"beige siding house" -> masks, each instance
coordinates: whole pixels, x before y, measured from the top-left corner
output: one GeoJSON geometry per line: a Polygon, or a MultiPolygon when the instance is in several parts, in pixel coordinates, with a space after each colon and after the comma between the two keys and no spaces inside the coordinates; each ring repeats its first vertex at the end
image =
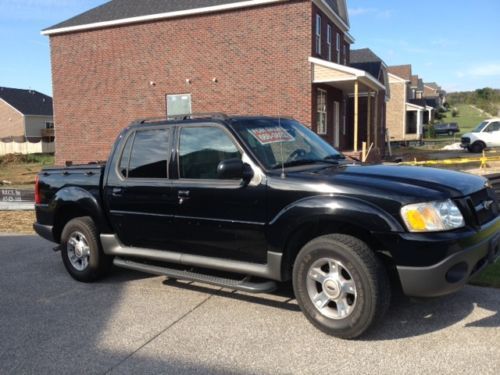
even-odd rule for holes
{"type": "Polygon", "coordinates": [[[54,136],[54,127],[52,103],[52,98],[48,96],[33,90],[28,90],[0,87],[0,140],[7,140],[26,141],[24,140],[37,141],[43,139],[48,140],[52,140],[54,136]]]}

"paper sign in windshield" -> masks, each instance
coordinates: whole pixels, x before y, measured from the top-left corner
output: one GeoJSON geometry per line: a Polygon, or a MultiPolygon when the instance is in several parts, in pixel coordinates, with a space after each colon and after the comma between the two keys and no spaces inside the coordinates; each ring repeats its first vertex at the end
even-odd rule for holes
{"type": "Polygon", "coordinates": [[[281,127],[272,127],[270,128],[261,128],[249,129],[249,132],[263,145],[281,142],[290,142],[296,139],[292,136],[281,127]]]}

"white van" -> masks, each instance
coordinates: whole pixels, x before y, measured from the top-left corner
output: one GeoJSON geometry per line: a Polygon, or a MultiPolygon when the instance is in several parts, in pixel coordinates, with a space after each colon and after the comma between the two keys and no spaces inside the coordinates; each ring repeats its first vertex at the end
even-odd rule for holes
{"type": "Polygon", "coordinates": [[[461,139],[461,147],[466,148],[469,152],[478,153],[482,152],[484,148],[500,147],[500,118],[495,118],[491,119],[485,120],[478,125],[472,132],[464,134],[461,139]]]}

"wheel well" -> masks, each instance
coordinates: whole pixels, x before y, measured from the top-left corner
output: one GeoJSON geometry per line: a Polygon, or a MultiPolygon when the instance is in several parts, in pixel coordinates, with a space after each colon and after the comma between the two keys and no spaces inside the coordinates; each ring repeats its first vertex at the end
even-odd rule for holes
{"type": "Polygon", "coordinates": [[[55,213],[55,219],[53,231],[53,235],[55,240],[59,243],[61,240],[61,235],[64,228],[67,223],[74,218],[86,216],[91,216],[88,211],[75,204],[69,204],[71,205],[66,205],[58,209],[55,213]]]}
{"type": "Polygon", "coordinates": [[[481,144],[485,149],[486,147],[486,145],[484,141],[480,140],[477,140],[473,142],[472,145],[477,144],[481,144]]]}
{"type": "MultiPolygon", "coordinates": [[[[370,232],[359,226],[347,223],[329,220],[324,220],[316,222],[304,224],[290,236],[286,243],[281,271],[283,281],[291,280],[293,265],[299,252],[304,245],[315,238],[323,235],[336,233],[350,235],[359,239],[366,243],[373,251],[382,250],[384,246],[372,236],[370,232]]],[[[390,261],[389,256],[383,256],[384,263],[390,261]]]]}

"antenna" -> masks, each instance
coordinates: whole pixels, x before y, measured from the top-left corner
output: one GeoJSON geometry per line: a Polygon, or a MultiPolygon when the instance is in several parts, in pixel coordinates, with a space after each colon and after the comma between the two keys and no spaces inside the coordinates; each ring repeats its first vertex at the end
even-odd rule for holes
{"type": "MultiPolygon", "coordinates": [[[[281,169],[281,177],[282,179],[286,178],[284,165],[284,161],[283,144],[284,140],[282,139],[280,143],[280,149],[281,169]]],[[[280,96],[278,92],[277,99],[277,108],[278,120],[278,124],[280,131],[285,132],[281,125],[280,104],[280,96]]],[[[279,78],[278,73],[277,66],[275,63],[275,74],[276,78],[279,78]]],[[[279,82],[279,80],[276,81],[279,82]]]]}

